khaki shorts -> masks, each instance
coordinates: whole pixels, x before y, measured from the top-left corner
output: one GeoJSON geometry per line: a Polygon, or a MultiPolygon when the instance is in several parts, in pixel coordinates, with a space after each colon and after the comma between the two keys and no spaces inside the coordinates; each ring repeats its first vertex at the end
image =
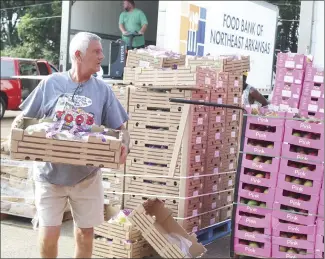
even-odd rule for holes
{"type": "Polygon", "coordinates": [[[104,196],[102,182],[102,176],[100,172],[92,174],[81,182],[73,186],[64,186],[54,185],[47,182],[35,182],[35,201],[38,217],[40,227],[49,226],[60,226],[62,223],[63,216],[69,201],[71,208],[71,210],[75,225],[80,228],[91,228],[102,224],[104,220],[104,211],[103,207],[104,201],[104,196]]]}

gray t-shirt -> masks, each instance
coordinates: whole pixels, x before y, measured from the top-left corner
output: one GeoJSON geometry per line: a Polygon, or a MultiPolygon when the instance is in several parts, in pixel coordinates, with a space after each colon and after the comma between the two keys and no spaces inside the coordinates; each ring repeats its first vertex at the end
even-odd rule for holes
{"type": "MultiPolygon", "coordinates": [[[[128,116],[124,109],[109,86],[103,81],[92,76],[88,81],[81,84],[72,81],[69,72],[52,74],[42,81],[21,105],[20,107],[25,117],[40,118],[48,117],[53,118],[58,105],[62,103],[62,99],[67,99],[74,104],[74,108],[79,108],[92,115],[95,124],[104,126],[115,129],[119,128],[122,124],[128,120],[128,116]]],[[[35,162],[33,169],[34,180],[39,181],[46,181],[50,183],[58,185],[71,186],[76,184],[84,179],[91,174],[96,172],[99,168],[87,166],[77,166],[65,164],[61,164],[40,162],[35,162]]]]}

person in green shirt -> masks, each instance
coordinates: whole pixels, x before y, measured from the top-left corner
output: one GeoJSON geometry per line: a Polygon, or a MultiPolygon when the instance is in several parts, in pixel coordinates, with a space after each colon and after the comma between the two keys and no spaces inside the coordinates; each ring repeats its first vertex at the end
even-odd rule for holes
{"type": "Polygon", "coordinates": [[[128,46],[130,38],[125,35],[129,34],[134,33],[142,34],[139,36],[134,37],[133,41],[132,48],[143,48],[145,44],[144,34],[147,28],[148,24],[147,18],[146,17],[144,13],[140,9],[136,8],[135,7],[135,2],[132,0],[126,0],[124,1],[123,2],[123,6],[125,10],[120,14],[119,21],[119,26],[120,30],[122,33],[122,39],[128,46]]]}

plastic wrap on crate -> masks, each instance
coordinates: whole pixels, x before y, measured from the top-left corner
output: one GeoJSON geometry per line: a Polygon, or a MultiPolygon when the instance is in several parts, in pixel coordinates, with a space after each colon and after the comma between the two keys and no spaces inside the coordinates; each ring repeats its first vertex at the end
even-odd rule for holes
{"type": "Polygon", "coordinates": [[[280,169],[280,173],[284,173],[288,175],[300,178],[313,180],[318,181],[322,181],[324,173],[324,168],[323,164],[319,163],[314,163],[306,161],[295,161],[284,158],[281,158],[280,169]],[[296,166],[300,166],[300,163],[302,167],[298,167],[296,166]]]}
{"type": "Polygon", "coordinates": [[[270,236],[269,240],[262,245],[265,245],[261,248],[255,245],[249,245],[240,243],[240,238],[236,237],[234,239],[234,251],[238,254],[242,254],[251,256],[256,257],[262,257],[269,258],[271,255],[271,238],[270,236]]]}
{"type": "Polygon", "coordinates": [[[253,171],[249,168],[242,167],[240,177],[240,181],[251,184],[260,186],[271,187],[275,188],[277,183],[278,172],[271,172],[273,173],[259,171],[255,172],[251,172],[253,171]],[[245,174],[245,171],[247,171],[247,174],[245,174]]]}
{"type": "Polygon", "coordinates": [[[276,81],[275,84],[275,89],[274,87],[273,95],[279,96],[296,99],[299,99],[301,95],[302,90],[302,86],[301,84],[287,83],[280,81],[276,81]]]}
{"type": "Polygon", "coordinates": [[[284,138],[283,142],[285,142],[301,146],[319,149],[324,149],[324,123],[312,123],[303,121],[293,120],[288,119],[285,123],[285,131],[284,138]]]}
{"type": "Polygon", "coordinates": [[[302,84],[304,79],[304,70],[292,69],[282,68],[278,68],[276,72],[276,80],[278,81],[282,81],[288,83],[302,84]]]}
{"type": "Polygon", "coordinates": [[[244,152],[252,153],[261,155],[276,156],[280,156],[281,150],[281,142],[279,141],[274,141],[271,139],[267,140],[267,142],[272,142],[271,144],[267,144],[266,142],[266,146],[261,146],[263,142],[265,143],[265,141],[261,141],[261,140],[245,137],[244,148],[244,152]],[[259,143],[255,145],[251,144],[254,141],[259,143]]]}
{"type": "Polygon", "coordinates": [[[289,98],[281,96],[275,95],[273,95],[272,100],[272,104],[273,104],[280,107],[280,109],[287,110],[289,108],[298,108],[299,106],[299,97],[298,99],[291,97],[289,98]]]}
{"type": "Polygon", "coordinates": [[[304,54],[292,53],[278,53],[277,57],[277,61],[276,66],[280,68],[299,69],[303,69],[306,67],[306,63],[307,63],[306,57],[304,54]]]}
{"type": "Polygon", "coordinates": [[[309,210],[309,214],[298,214],[294,212],[286,211],[281,209],[281,205],[283,205],[287,206],[286,203],[280,200],[277,200],[277,197],[275,197],[275,201],[273,205],[273,207],[272,216],[277,218],[283,220],[299,224],[307,225],[311,225],[315,224],[315,218],[316,220],[315,212],[311,210],[310,212],[309,210]]]}
{"type": "Polygon", "coordinates": [[[305,81],[303,84],[302,93],[303,96],[306,96],[318,98],[324,98],[324,83],[320,83],[308,82],[305,81]]]}
{"type": "Polygon", "coordinates": [[[319,201],[319,196],[317,195],[310,195],[310,200],[306,201],[301,198],[294,198],[287,196],[283,194],[285,190],[278,187],[276,190],[275,195],[275,201],[281,201],[282,204],[291,207],[301,210],[305,210],[311,213],[315,214],[317,210],[317,205],[319,201]]]}
{"type": "Polygon", "coordinates": [[[288,143],[283,143],[282,146],[282,157],[294,159],[301,161],[308,162],[324,162],[324,149],[318,149],[320,150],[314,149],[309,149],[309,151],[305,150],[307,148],[296,145],[288,143]],[[306,152],[310,152],[307,155],[306,152]]]}
{"type": "Polygon", "coordinates": [[[311,66],[307,66],[306,68],[305,75],[305,81],[308,82],[320,83],[324,83],[324,68],[316,68],[311,66]]]}
{"type": "Polygon", "coordinates": [[[320,97],[318,98],[307,96],[301,96],[299,107],[301,109],[305,109],[310,112],[319,112],[324,113],[324,98],[320,97]]]}
{"type": "Polygon", "coordinates": [[[259,160],[256,159],[256,157],[260,157],[261,158],[263,156],[256,156],[249,154],[244,154],[243,157],[242,163],[242,167],[250,168],[253,169],[266,172],[278,172],[280,162],[280,158],[274,157],[267,157],[268,160],[266,161],[270,161],[270,160],[272,161],[268,163],[264,163],[259,160]],[[254,159],[252,160],[248,159],[250,158],[254,159]]]}
{"type": "Polygon", "coordinates": [[[241,206],[239,206],[238,208],[237,206],[236,217],[236,224],[239,224],[244,225],[249,227],[260,228],[270,228],[271,230],[271,213],[264,215],[263,216],[259,215],[259,217],[254,217],[249,214],[247,214],[251,216],[242,215],[239,214],[244,213],[248,213],[243,211],[241,208],[241,206]]]}
{"type": "MultiPolygon", "coordinates": [[[[286,112],[277,112],[277,115],[279,118],[274,117],[270,118],[263,116],[247,116],[247,123],[245,135],[247,137],[254,138],[262,140],[267,140],[282,141],[283,139],[284,127],[286,112]],[[263,128],[269,131],[262,131],[263,128]]],[[[247,108],[248,114],[252,114],[253,108],[247,108]]],[[[260,108],[261,112],[267,112],[267,109],[260,108]]]]}
{"type": "Polygon", "coordinates": [[[304,184],[303,185],[301,180],[294,177],[291,177],[281,172],[278,176],[277,187],[278,187],[282,189],[291,191],[303,194],[312,195],[319,195],[320,193],[321,186],[321,182],[310,180],[306,180],[304,184]],[[289,180],[291,181],[286,181],[289,180]]]}
{"type": "MultiPolygon", "coordinates": [[[[284,248],[284,245],[274,244],[274,242],[279,243],[282,243],[277,241],[278,240],[273,241],[273,237],[272,240],[272,258],[305,258],[307,259],[314,258],[314,249],[303,249],[303,253],[300,252],[300,255],[295,249],[291,248],[286,249],[286,252],[282,251],[280,251],[280,247],[284,248]]],[[[285,248],[287,248],[286,246],[285,248]]]]}

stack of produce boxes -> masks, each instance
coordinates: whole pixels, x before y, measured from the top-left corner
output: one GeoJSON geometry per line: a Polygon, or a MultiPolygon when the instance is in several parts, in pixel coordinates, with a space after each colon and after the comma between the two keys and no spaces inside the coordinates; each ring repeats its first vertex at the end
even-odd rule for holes
{"type": "Polygon", "coordinates": [[[276,112],[268,113],[268,110],[261,109],[258,111],[255,109],[247,109],[248,113],[245,137],[244,153],[240,178],[238,196],[238,204],[236,213],[234,249],[236,254],[245,254],[257,257],[270,257],[272,245],[271,240],[272,227],[271,216],[274,201],[276,184],[277,180],[280,161],[279,157],[281,153],[281,144],[283,139],[284,127],[284,112],[276,112]]]}
{"type": "Polygon", "coordinates": [[[306,69],[304,82],[302,91],[302,95],[299,106],[299,110],[306,114],[313,115],[320,119],[324,119],[324,68],[317,68],[313,67],[309,63],[306,69]]]}
{"type": "Polygon", "coordinates": [[[273,218],[272,226],[273,230],[272,243],[272,257],[288,257],[298,253],[300,258],[314,258],[315,253],[314,249],[315,245],[316,227],[315,222],[317,211],[317,206],[319,202],[321,188],[324,171],[323,165],[324,149],[324,124],[299,120],[295,120],[294,114],[286,113],[285,131],[282,149],[282,156],[272,216],[273,218]]]}
{"type": "Polygon", "coordinates": [[[279,53],[277,57],[277,64],[276,79],[275,86],[272,99],[272,104],[279,106],[284,109],[289,108],[298,108],[299,103],[301,94],[303,81],[304,77],[304,72],[306,65],[307,60],[305,55],[301,54],[291,53],[279,53]]]}
{"type": "Polygon", "coordinates": [[[317,223],[316,226],[317,228],[315,242],[315,258],[324,258],[324,182],[323,180],[323,185],[320,194],[320,199],[318,207],[317,223]]]}

